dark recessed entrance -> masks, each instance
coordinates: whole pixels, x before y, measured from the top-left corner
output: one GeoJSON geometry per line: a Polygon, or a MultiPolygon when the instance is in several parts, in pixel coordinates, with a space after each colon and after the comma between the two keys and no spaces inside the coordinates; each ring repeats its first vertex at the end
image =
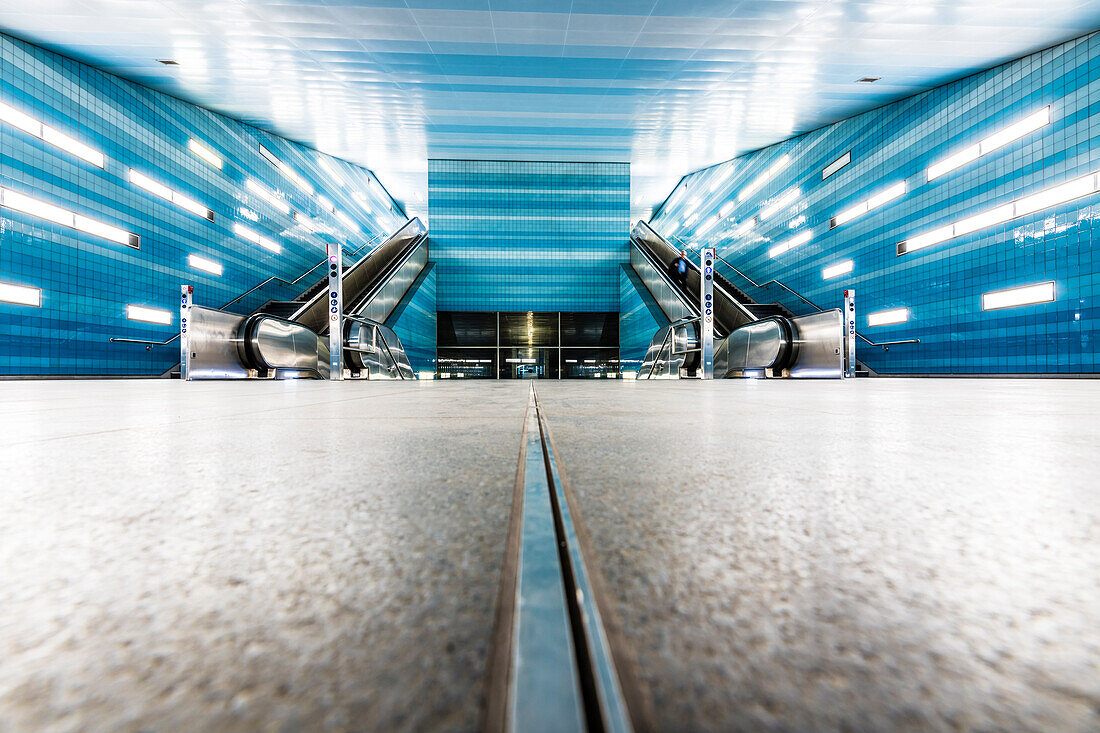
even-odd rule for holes
{"type": "Polygon", "coordinates": [[[437,313],[437,366],[439,378],[555,379],[560,378],[620,378],[619,361],[619,314],[615,312],[444,312],[437,313]]]}

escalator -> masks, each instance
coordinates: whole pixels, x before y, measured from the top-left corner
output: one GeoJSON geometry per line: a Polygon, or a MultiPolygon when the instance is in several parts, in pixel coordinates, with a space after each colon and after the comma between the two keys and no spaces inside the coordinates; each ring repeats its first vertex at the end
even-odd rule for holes
{"type": "MultiPolygon", "coordinates": [[[[840,311],[797,317],[782,305],[757,303],[715,270],[714,275],[714,374],[719,377],[753,376],[784,377],[839,376],[843,369],[843,328],[840,311]]],[[[630,260],[632,266],[669,321],[653,337],[638,376],[643,379],[659,376],[670,378],[698,376],[701,354],[699,346],[700,286],[701,273],[697,264],[690,262],[684,288],[667,275],[671,263],[679,256],[679,251],[644,222],[639,221],[632,230],[630,240],[630,260]]]]}
{"type": "MultiPolygon", "coordinates": [[[[327,338],[329,319],[328,279],[325,275],[292,301],[269,301],[247,316],[194,306],[188,336],[188,379],[267,378],[328,378],[330,354],[327,338]]],[[[345,365],[353,377],[411,379],[415,377],[399,338],[384,323],[428,262],[428,232],[420,220],[414,218],[375,250],[343,272],[345,315],[343,338],[345,365]]]]}

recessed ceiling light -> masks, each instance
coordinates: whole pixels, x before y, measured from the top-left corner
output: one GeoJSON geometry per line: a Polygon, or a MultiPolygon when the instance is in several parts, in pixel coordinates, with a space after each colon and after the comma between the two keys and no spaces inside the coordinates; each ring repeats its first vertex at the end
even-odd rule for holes
{"type": "Polygon", "coordinates": [[[171,59],[157,59],[157,62],[167,66],[179,66],[179,62],[171,59]]]}
{"type": "Polygon", "coordinates": [[[874,83],[882,79],[879,77],[863,77],[855,81],[858,83],[862,83],[867,84],[874,83]]]}

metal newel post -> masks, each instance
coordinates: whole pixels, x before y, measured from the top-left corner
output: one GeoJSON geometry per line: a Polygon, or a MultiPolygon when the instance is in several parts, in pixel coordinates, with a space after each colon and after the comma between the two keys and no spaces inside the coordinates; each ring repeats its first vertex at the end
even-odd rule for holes
{"type": "Polygon", "coordinates": [[[191,309],[193,302],[193,286],[187,285],[181,285],[180,316],[180,375],[181,381],[190,381],[189,363],[190,359],[189,336],[191,316],[191,309]]]}
{"type": "Polygon", "coordinates": [[[330,368],[330,379],[337,380],[342,380],[343,376],[342,358],[343,332],[342,263],[342,245],[338,243],[329,245],[329,268],[328,272],[330,321],[329,326],[330,368]]]}
{"type": "Polygon", "coordinates": [[[713,379],[713,354],[714,350],[713,337],[714,332],[713,313],[714,309],[713,292],[713,279],[715,256],[715,249],[711,247],[705,247],[701,249],[700,278],[700,301],[702,305],[701,320],[702,379],[713,379]]]}
{"type": "Polygon", "coordinates": [[[856,327],[855,322],[855,296],[854,289],[846,289],[844,293],[844,304],[846,339],[845,370],[845,376],[851,378],[855,376],[856,327]]]}

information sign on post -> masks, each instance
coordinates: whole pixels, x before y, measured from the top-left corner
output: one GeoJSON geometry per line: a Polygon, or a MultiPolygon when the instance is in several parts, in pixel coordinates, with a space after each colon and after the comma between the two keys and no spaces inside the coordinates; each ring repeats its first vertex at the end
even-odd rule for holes
{"type": "Polygon", "coordinates": [[[342,357],[342,337],[343,308],[342,285],[342,246],[338,243],[334,243],[329,246],[328,290],[329,300],[329,337],[330,359],[330,379],[337,380],[342,380],[343,376],[342,357]]]}
{"type": "Polygon", "coordinates": [[[713,282],[715,255],[715,249],[711,247],[706,247],[701,250],[701,259],[700,268],[701,276],[700,283],[701,323],[701,362],[703,379],[713,379],[713,371],[714,305],[713,294],[713,282]]]}
{"type": "Polygon", "coordinates": [[[844,294],[845,334],[846,338],[845,369],[845,376],[851,378],[855,376],[856,327],[855,316],[855,294],[853,289],[846,289],[844,294]]]}
{"type": "Polygon", "coordinates": [[[189,336],[191,325],[191,309],[193,302],[193,286],[187,285],[181,285],[180,316],[180,377],[182,381],[190,381],[189,363],[190,359],[189,336]]]}

